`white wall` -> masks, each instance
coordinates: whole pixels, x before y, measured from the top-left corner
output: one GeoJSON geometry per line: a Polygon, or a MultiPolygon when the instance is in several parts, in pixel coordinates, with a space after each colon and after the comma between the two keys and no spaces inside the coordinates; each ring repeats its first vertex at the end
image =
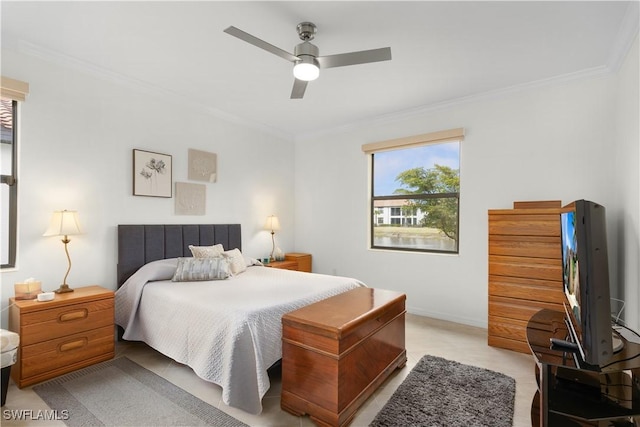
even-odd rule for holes
{"type": "MultiPolygon", "coordinates": [[[[121,223],[242,223],[244,252],[255,257],[270,252],[269,234],[261,228],[267,214],[278,213],[283,229],[276,237],[282,249],[312,252],[316,272],[358,277],[371,286],[406,291],[410,312],[486,327],[487,307],[487,209],[510,208],[514,200],[560,199],[564,203],[583,197],[606,205],[609,214],[611,250],[615,255],[613,276],[627,302],[626,319],[639,330],[640,301],[638,264],[639,242],[638,65],[637,42],[619,74],[488,97],[397,119],[361,126],[292,143],[240,125],[225,122],[200,109],[161,94],[111,82],[76,69],[3,50],[3,75],[30,82],[32,91],[22,107],[21,131],[18,270],[1,273],[2,309],[13,292],[13,283],[31,276],[42,280],[46,291],[59,286],[67,266],[60,240],[41,237],[54,209],[78,209],[86,234],[72,238],[70,250],[74,265],[68,280],[72,287],[95,283],[115,288],[116,226],[121,223]],[[359,149],[363,143],[465,126],[467,135],[461,149],[461,215],[459,256],[375,251],[368,250],[368,159],[359,149]],[[207,216],[175,216],[174,200],[132,196],[132,151],[134,147],[173,155],[175,181],[186,181],[187,149],[194,148],[218,153],[219,182],[207,186],[207,216]]],[[[2,312],[2,323],[6,326],[6,311],[2,312]]]]}
{"type": "MultiPolygon", "coordinates": [[[[614,213],[609,220],[609,229],[615,228],[616,212],[631,210],[638,202],[638,188],[633,186],[625,197],[633,200],[621,202],[611,186],[637,176],[638,162],[637,147],[634,155],[626,160],[637,172],[619,171],[615,166],[615,150],[619,143],[622,154],[633,144],[633,123],[637,127],[637,116],[626,121],[625,144],[613,138],[616,100],[617,75],[609,74],[603,77],[567,82],[463,102],[399,119],[376,122],[329,134],[310,136],[296,143],[295,236],[296,250],[313,252],[315,271],[357,277],[370,286],[398,290],[407,293],[408,312],[487,327],[487,210],[498,208],[511,208],[514,200],[560,200],[565,204],[583,198],[601,203],[614,213]],[[361,150],[361,144],[454,128],[465,127],[466,135],[461,150],[460,252],[456,255],[375,251],[368,248],[368,158],[361,150]]],[[[640,306],[637,299],[628,302],[627,310],[637,313],[640,306]]],[[[639,245],[636,230],[635,242],[626,246],[639,245]]],[[[627,286],[637,290],[637,281],[627,286]]],[[[629,117],[634,112],[626,106],[629,117]]]]}
{"type": "MultiPolygon", "coordinates": [[[[62,282],[67,265],[62,243],[55,237],[42,237],[53,211],[61,209],[77,209],[86,235],[72,236],[69,248],[73,264],[68,280],[71,287],[93,284],[115,289],[116,257],[116,225],[121,224],[148,223],[242,223],[244,254],[257,257],[268,255],[271,250],[270,234],[262,228],[267,215],[278,214],[283,230],[275,236],[282,250],[293,250],[293,142],[223,121],[184,101],[132,85],[122,85],[84,71],[6,50],[2,50],[2,75],[29,82],[30,93],[20,112],[19,227],[18,267],[16,271],[2,272],[2,308],[7,307],[7,298],[13,295],[13,283],[29,277],[40,279],[45,290],[54,290],[62,282]],[[218,153],[218,183],[207,184],[206,216],[178,216],[174,214],[175,199],[132,196],[132,152],[134,148],[173,155],[173,181],[187,182],[187,157],[189,148],[218,153]]],[[[5,310],[2,314],[3,326],[7,318],[5,310]]]]}
{"type": "Polygon", "coordinates": [[[614,166],[615,171],[611,185],[615,192],[619,209],[615,218],[614,236],[617,240],[616,251],[618,255],[615,267],[620,273],[615,284],[618,289],[618,297],[625,300],[627,304],[623,312],[627,324],[636,330],[640,330],[640,176],[640,158],[640,117],[639,100],[640,96],[639,81],[639,45],[637,37],[620,71],[617,83],[614,130],[615,142],[614,146],[616,162],[614,166]]]}

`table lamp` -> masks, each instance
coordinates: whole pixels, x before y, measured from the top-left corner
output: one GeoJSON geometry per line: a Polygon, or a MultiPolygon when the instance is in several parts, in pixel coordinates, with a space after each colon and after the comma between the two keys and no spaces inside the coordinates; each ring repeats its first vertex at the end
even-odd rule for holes
{"type": "Polygon", "coordinates": [[[64,211],[54,211],[48,228],[42,236],[64,236],[62,240],[67,258],[68,262],[68,267],[61,286],[53,292],[60,293],[64,293],[73,291],[66,282],[69,273],[71,268],[71,261],[67,246],[70,240],[67,236],[82,234],[82,233],[79,223],[77,211],[62,210],[64,211]]]}
{"type": "Polygon", "coordinates": [[[274,235],[276,230],[279,230],[280,228],[278,217],[274,215],[268,216],[265,225],[263,229],[270,230],[272,238],[272,249],[269,260],[271,263],[274,259],[275,241],[274,235]]]}

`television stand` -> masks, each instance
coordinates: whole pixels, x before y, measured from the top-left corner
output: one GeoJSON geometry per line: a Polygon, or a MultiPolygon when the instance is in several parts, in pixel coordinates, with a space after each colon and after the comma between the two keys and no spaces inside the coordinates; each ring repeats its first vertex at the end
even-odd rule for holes
{"type": "Polygon", "coordinates": [[[612,331],[612,340],[613,352],[616,353],[620,352],[624,347],[624,343],[621,337],[616,332],[612,331]]]}
{"type": "Polygon", "coordinates": [[[532,426],[546,427],[551,426],[640,426],[640,345],[619,336],[624,347],[602,366],[589,365],[580,360],[580,355],[569,349],[550,345],[552,337],[557,343],[566,340],[569,333],[565,323],[565,316],[563,312],[544,309],[533,315],[528,322],[526,333],[528,344],[535,360],[538,389],[533,399],[531,412],[532,426]]]}

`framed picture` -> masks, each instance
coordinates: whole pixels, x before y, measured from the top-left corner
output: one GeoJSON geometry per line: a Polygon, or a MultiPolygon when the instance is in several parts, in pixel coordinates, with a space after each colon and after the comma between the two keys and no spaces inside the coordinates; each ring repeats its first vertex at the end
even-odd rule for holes
{"type": "Polygon", "coordinates": [[[133,195],[172,198],[172,156],[170,155],[135,149],[133,151],[133,195]]]}
{"type": "Polygon", "coordinates": [[[203,181],[214,183],[217,181],[217,154],[193,149],[188,149],[188,180],[203,181]]]}
{"type": "Polygon", "coordinates": [[[175,186],[176,186],[175,192],[176,196],[175,201],[175,215],[205,215],[206,203],[206,186],[203,184],[199,184],[176,182],[175,186]]]}

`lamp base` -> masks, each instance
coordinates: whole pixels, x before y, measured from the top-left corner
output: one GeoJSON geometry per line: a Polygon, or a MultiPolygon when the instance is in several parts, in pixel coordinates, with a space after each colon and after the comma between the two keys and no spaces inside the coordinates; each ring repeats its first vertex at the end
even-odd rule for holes
{"type": "Polygon", "coordinates": [[[65,284],[60,285],[60,287],[53,292],[57,293],[65,293],[72,292],[75,290],[67,286],[69,285],[65,283],[65,284]]]}

